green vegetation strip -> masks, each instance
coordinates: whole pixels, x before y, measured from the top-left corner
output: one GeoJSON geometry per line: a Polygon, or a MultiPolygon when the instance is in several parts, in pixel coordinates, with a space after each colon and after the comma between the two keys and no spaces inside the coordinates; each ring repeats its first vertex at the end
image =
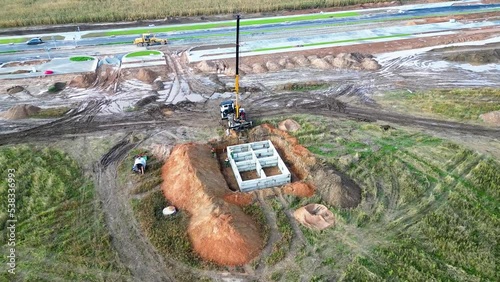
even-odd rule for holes
{"type": "Polygon", "coordinates": [[[147,50],[145,51],[141,51],[130,53],[125,56],[126,58],[137,57],[144,56],[157,55],[161,55],[161,52],[157,51],[147,50]]]}
{"type": "Polygon", "coordinates": [[[4,54],[13,53],[20,52],[16,50],[10,50],[8,51],[0,51],[0,54],[4,54]]]}
{"type": "Polygon", "coordinates": [[[9,224],[7,219],[16,219],[15,236],[15,246],[8,244],[9,234],[3,233],[0,239],[3,254],[0,259],[0,263],[6,267],[8,261],[7,256],[10,248],[15,248],[17,277],[4,270],[0,275],[1,281],[35,281],[111,281],[128,280],[129,273],[121,264],[111,244],[111,238],[106,228],[101,210],[93,186],[93,181],[84,177],[77,162],[61,151],[52,149],[35,149],[31,146],[0,147],[0,201],[5,203],[5,208],[0,211],[0,223],[5,233],[9,224]],[[15,195],[15,210],[8,211],[7,203],[11,203],[13,198],[8,195],[15,195]],[[16,190],[8,190],[10,185],[16,190]]]}
{"type": "MultiPolygon", "coordinates": [[[[332,41],[327,42],[311,43],[301,45],[304,47],[326,45],[343,43],[350,42],[358,42],[370,40],[384,39],[391,38],[395,38],[411,36],[411,34],[394,34],[396,35],[391,35],[372,37],[355,39],[351,39],[332,41]]],[[[265,48],[255,49],[251,51],[253,52],[257,52],[268,51],[286,49],[294,48],[297,46],[279,46],[281,47],[265,48]]]]}
{"type": "Polygon", "coordinates": [[[0,39],[0,44],[4,44],[17,43],[23,43],[29,40],[29,38],[9,38],[5,39],[0,39]]]}
{"type": "MultiPolygon", "coordinates": [[[[202,30],[226,27],[235,27],[235,21],[226,21],[226,22],[185,25],[166,27],[150,28],[127,30],[118,30],[105,32],[104,34],[108,36],[119,35],[128,35],[155,32],[153,33],[172,32],[202,30]]],[[[268,24],[273,24],[289,22],[294,22],[308,20],[315,20],[329,18],[338,18],[358,16],[360,14],[356,12],[343,12],[345,13],[327,14],[319,14],[299,16],[294,17],[259,19],[250,19],[241,21],[240,25],[243,26],[261,25],[268,24]]],[[[91,33],[85,36],[91,37],[91,33]]]]}
{"type": "Polygon", "coordinates": [[[93,57],[85,56],[73,56],[75,57],[70,57],[70,61],[78,62],[87,61],[91,61],[95,59],[93,57]]]}

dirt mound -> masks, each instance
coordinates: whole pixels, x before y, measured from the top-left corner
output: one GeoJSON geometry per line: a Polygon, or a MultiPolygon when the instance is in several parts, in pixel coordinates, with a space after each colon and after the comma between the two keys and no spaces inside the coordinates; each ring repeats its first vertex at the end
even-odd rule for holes
{"type": "Polygon", "coordinates": [[[353,66],[353,64],[357,63],[355,59],[353,58],[351,54],[347,53],[340,53],[334,58],[332,64],[334,67],[341,68],[349,68],[353,66]]]}
{"type": "Polygon", "coordinates": [[[253,71],[252,67],[249,66],[245,64],[241,64],[240,67],[240,69],[239,70],[244,72],[245,73],[252,73],[253,71]]]}
{"type": "Polygon", "coordinates": [[[285,131],[294,132],[300,129],[301,127],[295,120],[289,119],[287,119],[279,123],[278,128],[279,129],[285,131]]]}
{"type": "Polygon", "coordinates": [[[381,68],[381,65],[375,60],[371,58],[364,58],[361,63],[363,69],[368,70],[377,70],[381,68]]]}
{"type": "Polygon", "coordinates": [[[326,229],[331,226],[335,223],[335,218],[332,212],[327,208],[323,205],[317,204],[310,204],[300,208],[296,210],[293,214],[297,221],[298,221],[305,226],[311,229],[320,230],[326,229]]]}
{"type": "Polygon", "coordinates": [[[25,88],[21,86],[14,86],[7,89],[7,91],[8,94],[13,94],[21,92],[25,90],[25,88]]]}
{"type": "Polygon", "coordinates": [[[200,61],[196,66],[196,68],[200,71],[205,73],[209,73],[216,72],[216,65],[214,62],[210,61],[200,61]]]}
{"type": "Polygon", "coordinates": [[[278,71],[282,69],[282,68],[279,64],[272,61],[268,61],[266,64],[267,69],[270,71],[278,71]]]}
{"type": "Polygon", "coordinates": [[[500,49],[492,49],[488,50],[481,50],[467,51],[455,52],[451,54],[443,56],[445,60],[457,62],[465,62],[474,65],[500,63],[500,49]]]}
{"type": "Polygon", "coordinates": [[[97,74],[93,72],[91,73],[85,73],[77,76],[70,81],[69,86],[73,87],[82,88],[88,88],[92,86],[96,80],[97,76],[97,74]]]}
{"type": "Polygon", "coordinates": [[[319,169],[313,173],[313,181],[316,183],[318,192],[324,201],[329,204],[337,207],[348,208],[356,207],[361,201],[361,188],[346,176],[342,176],[339,172],[334,171],[333,169],[329,170],[319,169]]]}
{"type": "Polygon", "coordinates": [[[194,249],[203,259],[212,261],[221,265],[242,265],[247,263],[258,255],[263,245],[263,241],[256,223],[237,206],[225,201],[224,197],[230,191],[221,173],[216,159],[211,156],[210,146],[190,143],[176,146],[172,151],[170,156],[162,168],[162,177],[164,181],[162,185],[163,192],[168,201],[177,207],[186,211],[191,214],[191,220],[188,229],[188,234],[194,249]]]}
{"type": "Polygon", "coordinates": [[[309,65],[310,63],[308,59],[304,56],[302,55],[291,58],[293,59],[291,60],[300,67],[304,67],[309,65]]]}
{"type": "Polygon", "coordinates": [[[137,75],[137,79],[147,83],[153,83],[158,76],[159,75],[155,72],[147,68],[142,68],[138,71],[137,75]]]}
{"type": "Polygon", "coordinates": [[[481,114],[479,117],[486,123],[496,125],[500,125],[500,111],[494,111],[489,113],[481,114]]]}
{"type": "Polygon", "coordinates": [[[314,195],[315,189],[312,185],[302,182],[295,182],[287,185],[283,188],[283,190],[286,194],[293,195],[299,197],[310,197],[314,195]]]}
{"type": "Polygon", "coordinates": [[[120,69],[117,67],[112,66],[114,65],[105,65],[107,64],[100,66],[97,71],[97,78],[94,84],[94,86],[106,89],[109,89],[109,87],[113,87],[116,83],[120,74],[120,69]]]}
{"type": "Polygon", "coordinates": [[[323,69],[331,69],[331,65],[325,60],[320,58],[315,57],[317,58],[310,59],[311,65],[316,68],[323,69]]]}
{"type": "Polygon", "coordinates": [[[287,69],[291,69],[295,68],[295,66],[291,61],[289,58],[281,58],[280,60],[279,58],[278,64],[283,67],[287,69]]]}
{"type": "Polygon", "coordinates": [[[252,65],[252,72],[255,73],[263,73],[267,72],[267,71],[266,67],[258,63],[256,63],[252,65]]]}
{"type": "Polygon", "coordinates": [[[36,114],[42,109],[40,108],[32,105],[26,104],[19,104],[21,105],[16,105],[8,109],[6,112],[2,113],[2,117],[6,119],[12,120],[23,119],[35,114],[36,114]]]}
{"type": "Polygon", "coordinates": [[[224,73],[228,69],[228,65],[227,62],[223,61],[201,61],[194,67],[201,72],[206,73],[224,73]]]}
{"type": "Polygon", "coordinates": [[[254,198],[252,194],[243,193],[237,192],[233,192],[235,193],[230,193],[225,195],[223,198],[226,202],[240,206],[246,206],[252,204],[254,200],[254,198]]]}

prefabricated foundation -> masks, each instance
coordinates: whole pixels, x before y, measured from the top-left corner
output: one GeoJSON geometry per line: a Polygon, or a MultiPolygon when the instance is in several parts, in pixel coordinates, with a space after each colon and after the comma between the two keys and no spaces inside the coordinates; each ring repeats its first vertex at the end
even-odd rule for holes
{"type": "Polygon", "coordinates": [[[229,162],[241,192],[247,192],[255,190],[279,186],[286,184],[291,182],[291,174],[270,140],[236,145],[227,147],[227,154],[229,162]],[[257,177],[252,179],[246,178],[250,171],[253,176],[255,171],[257,177]],[[272,175],[266,175],[265,170],[272,175]],[[245,177],[241,176],[245,173],[245,177]]]}

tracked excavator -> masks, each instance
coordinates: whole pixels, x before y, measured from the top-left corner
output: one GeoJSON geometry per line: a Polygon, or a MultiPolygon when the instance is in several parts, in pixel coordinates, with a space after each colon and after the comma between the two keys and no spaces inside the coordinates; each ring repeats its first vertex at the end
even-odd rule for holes
{"type": "Polygon", "coordinates": [[[235,87],[235,101],[231,100],[224,101],[220,103],[220,112],[222,120],[227,120],[228,128],[236,131],[240,131],[248,129],[252,127],[253,123],[250,119],[249,121],[244,108],[243,109],[239,103],[239,35],[240,15],[237,15],[236,36],[236,60],[235,87]]]}

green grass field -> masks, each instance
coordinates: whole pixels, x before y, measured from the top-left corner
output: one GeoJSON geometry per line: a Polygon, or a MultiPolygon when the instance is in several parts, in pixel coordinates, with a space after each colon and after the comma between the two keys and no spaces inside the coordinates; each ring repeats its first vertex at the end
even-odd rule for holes
{"type": "Polygon", "coordinates": [[[496,88],[466,89],[461,89],[433,90],[422,92],[419,91],[414,93],[407,92],[396,92],[387,94],[377,98],[377,102],[402,112],[410,112],[416,114],[423,114],[437,117],[462,121],[480,121],[479,115],[493,111],[500,111],[500,89],[496,88]]]}
{"type": "MultiPolygon", "coordinates": [[[[277,271],[268,279],[276,281],[288,281],[286,277],[293,274],[308,281],[329,281],[328,279],[348,281],[498,281],[500,277],[496,269],[498,259],[499,209],[500,165],[498,161],[451,142],[404,129],[390,129],[386,131],[375,124],[307,116],[294,116],[303,128],[294,134],[300,141],[327,164],[348,175],[362,187],[362,203],[355,209],[341,209],[329,206],[336,216],[336,227],[319,232],[301,228],[308,242],[299,252],[294,263],[285,271],[277,271]],[[310,275],[302,270],[311,268],[310,275]]],[[[323,202],[318,196],[307,199],[298,199],[288,195],[289,206],[292,210],[305,204],[323,202]]],[[[269,121],[277,123],[281,119],[269,121]]]]}
{"type": "Polygon", "coordinates": [[[379,0],[325,0],[303,1],[297,0],[275,1],[258,0],[230,1],[213,0],[203,1],[194,0],[180,1],[159,1],[131,0],[119,1],[113,0],[71,1],[65,0],[53,1],[45,0],[22,2],[0,0],[0,4],[3,8],[0,13],[0,27],[13,27],[60,24],[77,23],[87,23],[129,21],[152,19],[163,19],[167,17],[194,16],[221,14],[249,13],[264,12],[345,6],[363,3],[376,2],[384,2],[379,0]]]}
{"type": "Polygon", "coordinates": [[[2,255],[0,261],[5,268],[8,249],[6,227],[8,216],[7,210],[9,169],[14,169],[15,192],[16,242],[16,273],[15,277],[3,270],[0,275],[0,281],[120,281],[129,279],[129,272],[119,263],[115,252],[111,245],[111,238],[105,226],[103,217],[96,199],[92,181],[84,177],[78,164],[63,152],[51,149],[38,149],[26,146],[0,148],[0,201],[5,208],[0,211],[0,221],[2,228],[2,235],[0,241],[2,255]]]}

